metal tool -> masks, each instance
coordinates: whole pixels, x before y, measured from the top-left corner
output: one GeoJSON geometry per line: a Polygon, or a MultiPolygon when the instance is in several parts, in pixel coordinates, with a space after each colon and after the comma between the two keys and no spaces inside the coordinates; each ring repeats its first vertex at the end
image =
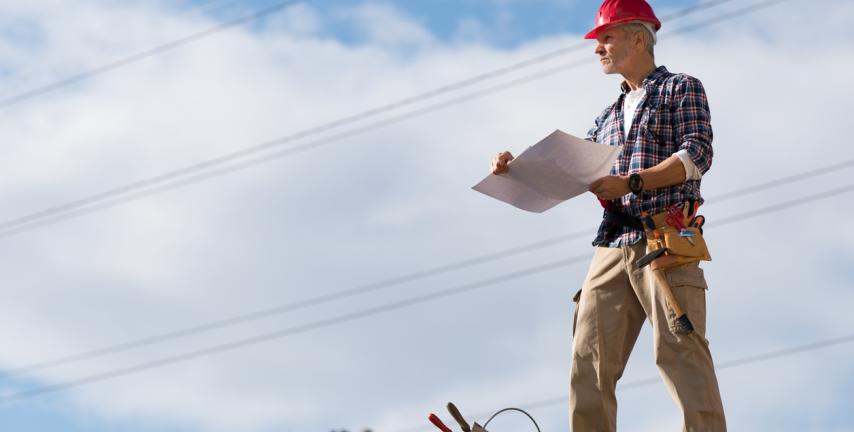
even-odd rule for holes
{"type": "Polygon", "coordinates": [[[444,432],[453,432],[451,429],[446,426],[436,414],[432,413],[428,416],[428,420],[438,428],[444,432]]]}
{"type": "Polygon", "coordinates": [[[642,268],[649,264],[654,260],[660,257],[666,253],[667,249],[665,248],[661,248],[647,254],[639,259],[638,259],[636,263],[638,268],[642,268]]]}
{"type": "Polygon", "coordinates": [[[679,236],[684,238],[693,246],[695,246],[695,241],[694,243],[693,237],[695,237],[695,233],[694,232],[687,229],[684,229],[679,232],[679,236]]]}
{"type": "Polygon", "coordinates": [[[471,428],[468,423],[463,417],[460,412],[454,404],[448,401],[447,408],[451,415],[459,425],[463,432],[471,432],[471,428]]]}

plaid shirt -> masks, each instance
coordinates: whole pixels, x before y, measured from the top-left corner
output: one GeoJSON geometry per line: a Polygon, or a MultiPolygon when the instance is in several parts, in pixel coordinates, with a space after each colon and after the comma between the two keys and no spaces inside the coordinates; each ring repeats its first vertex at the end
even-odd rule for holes
{"type": "MultiPolygon", "coordinates": [[[[710,114],[705,91],[700,81],[688,75],[670,73],[664,66],[660,66],[642,82],[646,94],[638,104],[633,123],[627,137],[623,133],[623,102],[629,89],[624,82],[621,88],[622,92],[615,103],[606,108],[596,119],[594,127],[588,132],[587,139],[604,144],[624,146],[611,171],[611,175],[628,175],[657,165],[678,151],[684,149],[701,173],[705,174],[711,166],[713,153],[712,146],[713,133],[710,123],[710,114]]],[[[630,193],[616,200],[616,209],[638,217],[643,211],[653,214],[664,211],[672,205],[692,199],[702,200],[700,193],[700,180],[689,180],[679,185],[644,191],[639,195],[630,193]]],[[[635,244],[644,237],[644,232],[626,227],[611,233],[606,231],[604,221],[592,245],[614,247],[635,244]]]]}

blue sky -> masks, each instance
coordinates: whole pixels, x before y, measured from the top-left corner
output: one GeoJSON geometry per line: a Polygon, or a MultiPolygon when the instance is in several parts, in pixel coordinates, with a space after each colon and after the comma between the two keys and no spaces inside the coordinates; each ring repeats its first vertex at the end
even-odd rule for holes
{"type": "MultiPolygon", "coordinates": [[[[114,421],[73,409],[64,395],[56,394],[43,397],[20,404],[7,406],[0,417],[0,426],[3,430],[14,431],[63,431],[72,432],[95,431],[115,431],[140,432],[144,431],[177,432],[190,429],[177,428],[173,425],[167,425],[144,418],[133,418],[114,421]]],[[[6,383],[10,388],[25,389],[40,385],[39,381],[16,381],[12,384],[6,383]]]]}
{"type": "MultiPolygon", "coordinates": [[[[563,0],[414,0],[408,1],[387,2],[409,15],[435,35],[446,41],[458,39],[461,26],[468,21],[478,22],[486,31],[489,43],[505,48],[512,48],[531,40],[552,35],[588,30],[594,21],[598,3],[589,1],[563,0]]],[[[220,17],[233,13],[236,8],[269,6],[277,2],[253,0],[230,2],[201,2],[203,8],[220,17]]],[[[359,43],[359,34],[345,18],[332,21],[329,27],[324,28],[324,33],[349,43],[359,43]]],[[[316,0],[308,2],[324,16],[341,7],[355,6],[366,3],[360,0],[316,0]]],[[[655,6],[663,10],[688,6],[698,2],[669,0],[655,2],[655,6]]]]}
{"type": "MultiPolygon", "coordinates": [[[[514,46],[532,38],[564,32],[570,29],[579,29],[591,22],[590,12],[595,10],[595,6],[586,2],[543,0],[519,1],[463,0],[457,1],[449,0],[388,2],[411,16],[437,36],[449,40],[455,36],[461,23],[466,20],[475,20],[490,30],[491,42],[501,46],[514,46]]],[[[335,25],[325,29],[331,35],[348,42],[358,41],[358,35],[354,34],[346,21],[342,20],[335,25]]],[[[338,1],[318,0],[311,3],[323,14],[343,6],[352,6],[366,3],[358,0],[342,0],[338,1]]],[[[237,2],[244,5],[271,5],[273,1],[253,1],[237,2]]]]}
{"type": "MultiPolygon", "coordinates": [[[[539,216],[520,212],[471,192],[495,150],[521,150],[557,128],[579,135],[586,131],[594,115],[616,95],[617,77],[603,77],[593,63],[458,106],[353,137],[307,153],[0,240],[0,262],[7,263],[0,307],[0,344],[0,367],[12,368],[376,281],[595,226],[600,214],[593,200],[575,199],[539,216]]],[[[592,22],[597,2],[545,0],[429,0],[393,1],[316,0],[268,18],[250,30],[236,29],[7,109],[0,125],[2,148],[1,221],[245,147],[578,42],[592,22]]],[[[451,398],[467,412],[480,412],[565,394],[572,295],[586,271],[583,264],[438,302],[185,363],[97,383],[7,406],[0,414],[0,430],[122,431],[325,430],[369,426],[389,432],[417,425],[451,398]]],[[[829,163],[828,158],[851,159],[847,131],[834,120],[854,96],[848,83],[854,34],[851,2],[829,1],[825,12],[796,1],[658,44],[657,58],[671,68],[701,77],[709,93],[716,136],[716,163],[703,185],[708,197],[829,163]],[[821,18],[830,37],[821,47],[804,38],[796,23],[821,18]],[[828,146],[822,153],[803,147],[806,140],[828,146]],[[817,82],[792,81],[791,76],[823,77],[817,82]]],[[[708,263],[710,331],[715,359],[724,361],[835,336],[854,326],[850,312],[853,235],[844,231],[828,245],[825,216],[850,212],[848,199],[823,201],[820,213],[803,208],[709,232],[714,262],[708,263]],[[768,260],[768,250],[816,251],[795,267],[768,260]],[[755,315],[750,335],[744,322],[755,315]]],[[[93,0],[70,7],[35,1],[0,6],[5,21],[34,24],[0,34],[4,97],[198,31],[272,1],[204,1],[202,15],[187,7],[93,0]]],[[[854,421],[846,410],[854,390],[850,346],[838,346],[719,374],[733,430],[846,431],[854,421]]],[[[26,381],[0,381],[0,393],[52,384],[417,295],[589,251],[589,239],[583,239],[318,308],[275,317],[184,340],[40,372],[26,381]]],[[[676,430],[679,414],[661,386],[620,392],[621,424],[628,431],[676,430]]],[[[851,182],[845,170],[821,178],[706,207],[710,221],[851,182]]],[[[626,382],[656,375],[646,329],[627,370],[626,382]]],[[[556,405],[534,412],[547,430],[566,430],[565,408],[556,405]]],[[[656,1],[657,10],[688,6],[695,2],[656,1]]],[[[686,21],[722,13],[744,2],[735,2],[686,21]]],[[[592,57],[591,49],[550,63],[592,57]]]]}

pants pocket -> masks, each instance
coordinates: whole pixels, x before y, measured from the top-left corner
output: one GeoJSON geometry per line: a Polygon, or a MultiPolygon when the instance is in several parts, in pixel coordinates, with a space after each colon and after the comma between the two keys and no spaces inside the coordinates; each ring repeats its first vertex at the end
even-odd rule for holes
{"type": "Polygon", "coordinates": [[[684,285],[696,287],[704,289],[708,289],[707,283],[706,283],[703,269],[699,267],[698,263],[692,263],[673,267],[666,270],[666,276],[668,281],[671,286],[682,286],[684,285]]]}
{"type": "Polygon", "coordinates": [[[677,300],[694,327],[697,334],[705,337],[706,325],[706,312],[705,295],[708,288],[703,271],[696,263],[674,267],[667,270],[666,277],[677,300]]]}

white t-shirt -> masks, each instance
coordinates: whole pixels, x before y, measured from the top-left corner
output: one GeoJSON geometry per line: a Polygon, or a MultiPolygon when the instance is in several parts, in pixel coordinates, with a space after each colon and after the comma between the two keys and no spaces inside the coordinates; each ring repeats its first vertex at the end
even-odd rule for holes
{"type": "MultiPolygon", "coordinates": [[[[644,88],[640,87],[627,93],[624,99],[623,110],[624,116],[623,133],[626,141],[633,122],[636,109],[646,93],[644,88]]],[[[702,174],[691,159],[687,151],[683,149],[674,154],[682,161],[686,174],[686,180],[697,180],[701,178],[702,174]]]]}
{"type": "Polygon", "coordinates": [[[645,89],[642,87],[636,90],[630,91],[627,93],[624,99],[623,109],[624,117],[624,138],[627,139],[632,124],[634,119],[634,115],[638,105],[645,95],[645,89]]]}

